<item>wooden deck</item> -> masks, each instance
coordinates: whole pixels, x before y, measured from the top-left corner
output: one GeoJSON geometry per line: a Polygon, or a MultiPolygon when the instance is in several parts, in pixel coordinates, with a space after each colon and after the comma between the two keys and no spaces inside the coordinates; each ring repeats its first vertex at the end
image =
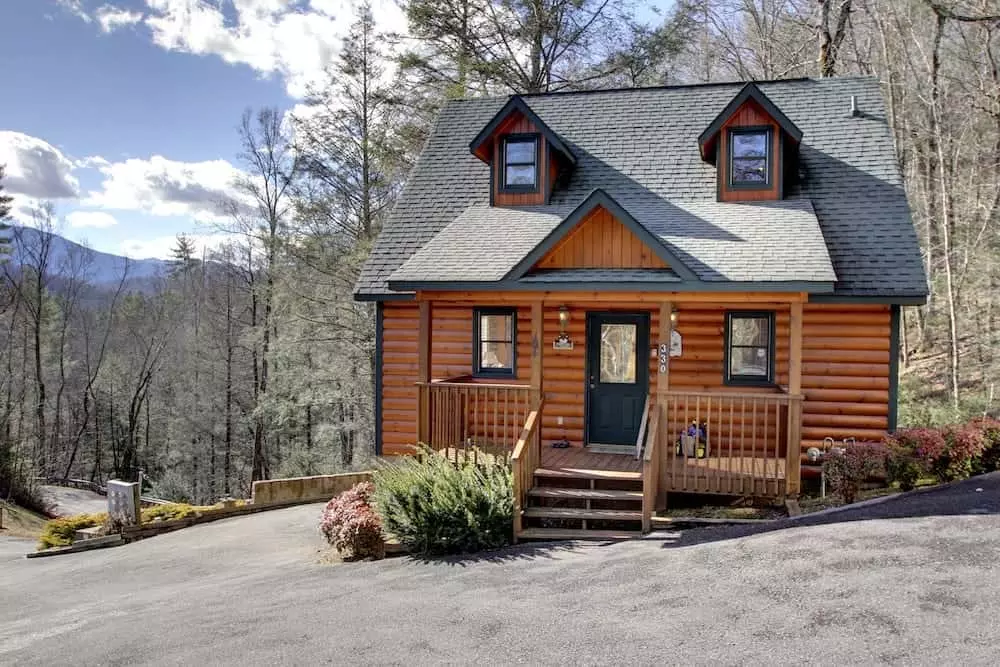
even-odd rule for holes
{"type": "Polygon", "coordinates": [[[641,479],[641,462],[632,455],[595,453],[580,447],[560,448],[542,447],[540,469],[551,477],[568,476],[602,479],[636,480],[641,479]]]}

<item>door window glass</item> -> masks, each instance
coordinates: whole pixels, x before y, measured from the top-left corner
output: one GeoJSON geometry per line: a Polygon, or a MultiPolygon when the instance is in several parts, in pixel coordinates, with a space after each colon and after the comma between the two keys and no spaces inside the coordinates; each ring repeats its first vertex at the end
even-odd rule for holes
{"type": "Polygon", "coordinates": [[[599,377],[601,383],[632,384],[636,382],[637,361],[636,356],[637,328],[635,324],[601,324],[601,347],[599,377]]]}

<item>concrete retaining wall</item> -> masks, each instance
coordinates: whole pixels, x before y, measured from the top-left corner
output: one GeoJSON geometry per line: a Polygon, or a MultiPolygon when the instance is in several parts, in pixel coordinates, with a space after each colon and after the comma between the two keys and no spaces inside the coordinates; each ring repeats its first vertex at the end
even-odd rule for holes
{"type": "Polygon", "coordinates": [[[325,501],[361,482],[372,481],[372,472],[365,472],[257,481],[252,485],[252,504],[257,505],[276,503],[325,501]]]}

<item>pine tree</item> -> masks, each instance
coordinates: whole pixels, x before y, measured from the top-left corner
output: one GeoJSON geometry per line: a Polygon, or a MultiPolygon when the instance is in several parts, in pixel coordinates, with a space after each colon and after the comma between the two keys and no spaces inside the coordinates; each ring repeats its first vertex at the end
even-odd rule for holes
{"type": "Polygon", "coordinates": [[[193,240],[183,232],[176,236],[176,244],[171,250],[172,259],[171,262],[177,272],[183,272],[194,266],[198,261],[195,256],[196,248],[193,240]]]}

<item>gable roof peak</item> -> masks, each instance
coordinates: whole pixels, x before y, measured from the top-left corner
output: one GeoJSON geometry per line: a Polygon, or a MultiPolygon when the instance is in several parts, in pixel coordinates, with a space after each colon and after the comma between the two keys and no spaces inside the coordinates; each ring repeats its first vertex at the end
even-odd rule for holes
{"type": "Polygon", "coordinates": [[[576,157],[564,143],[562,139],[532,110],[520,95],[515,94],[510,97],[507,102],[493,117],[469,144],[470,151],[475,155],[479,156],[479,149],[492,138],[499,126],[514,112],[519,112],[527,118],[539,131],[554,149],[559,152],[572,164],[576,165],[576,157]]]}
{"type": "Polygon", "coordinates": [[[726,106],[700,135],[698,139],[703,159],[706,158],[706,146],[713,141],[727,120],[748,100],[752,100],[762,107],[765,111],[791,139],[798,143],[804,134],[763,92],[755,82],[751,81],[745,84],[726,106]]]}
{"type": "Polygon", "coordinates": [[[598,188],[591,191],[581,203],[571,212],[539,243],[514,266],[507,275],[507,279],[521,279],[551,250],[593,211],[601,207],[610,213],[614,218],[654,252],[675,274],[685,281],[698,282],[699,279],[663,241],[648,230],[616,200],[603,189],[598,188]]]}

